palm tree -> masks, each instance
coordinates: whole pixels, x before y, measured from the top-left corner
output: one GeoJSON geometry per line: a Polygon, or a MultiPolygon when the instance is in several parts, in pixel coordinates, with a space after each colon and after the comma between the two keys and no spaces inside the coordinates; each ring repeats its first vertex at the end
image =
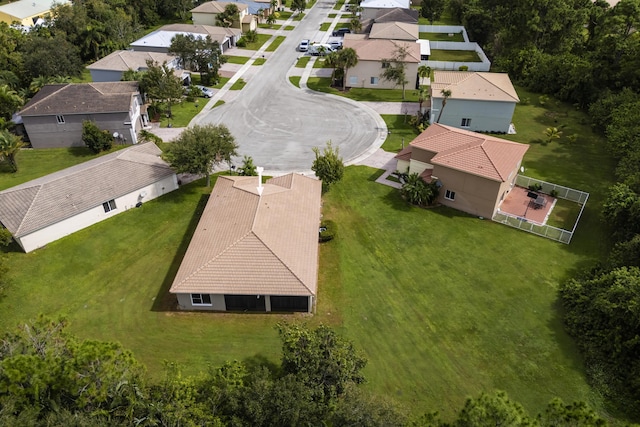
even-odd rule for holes
{"type": "Polygon", "coordinates": [[[451,90],[445,89],[444,89],[440,92],[443,97],[442,105],[437,119],[435,123],[439,123],[441,118],[442,113],[446,105],[448,99],[451,95],[451,90]]]}
{"type": "Polygon", "coordinates": [[[350,20],[349,26],[352,32],[355,33],[359,33],[362,29],[362,24],[358,16],[353,16],[350,20]]]}
{"type": "Polygon", "coordinates": [[[425,86],[421,86],[418,90],[419,107],[419,111],[422,115],[423,111],[423,110],[422,106],[424,102],[430,98],[430,91],[431,91],[430,87],[425,86]]]}
{"type": "Polygon", "coordinates": [[[421,79],[423,79],[427,77],[430,77],[431,72],[431,68],[429,66],[423,65],[418,67],[418,74],[421,79]]]}
{"type": "Polygon", "coordinates": [[[25,100],[14,90],[10,86],[6,85],[0,85],[0,118],[7,120],[11,119],[12,114],[22,106],[25,100]]]}
{"type": "Polygon", "coordinates": [[[51,82],[51,78],[40,75],[40,76],[34,78],[31,83],[29,87],[30,91],[34,94],[36,94],[43,87],[51,82]]]}
{"type": "Polygon", "coordinates": [[[357,54],[355,50],[351,48],[348,48],[341,50],[339,54],[341,59],[343,70],[343,91],[347,90],[346,89],[346,84],[347,70],[358,64],[358,58],[357,54]]]}
{"type": "Polygon", "coordinates": [[[271,26],[272,25],[276,22],[276,19],[274,13],[272,13],[268,15],[266,19],[266,23],[271,26]]]}
{"type": "Polygon", "coordinates": [[[16,160],[16,155],[24,144],[21,137],[15,135],[6,130],[2,130],[0,133],[0,160],[6,160],[14,172],[18,172],[18,168],[16,160]]]}
{"type": "Polygon", "coordinates": [[[543,132],[546,137],[547,137],[546,144],[551,143],[554,139],[558,139],[561,137],[562,131],[560,131],[555,127],[549,127],[544,131],[543,132]]]}

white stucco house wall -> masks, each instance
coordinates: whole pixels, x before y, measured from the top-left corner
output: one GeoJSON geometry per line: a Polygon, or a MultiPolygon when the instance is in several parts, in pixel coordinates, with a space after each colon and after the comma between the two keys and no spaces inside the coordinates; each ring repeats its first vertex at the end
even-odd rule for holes
{"type": "Polygon", "coordinates": [[[476,132],[507,133],[511,124],[516,103],[520,102],[517,93],[506,73],[443,71],[435,70],[434,75],[434,80],[431,84],[431,98],[430,121],[433,125],[436,121],[442,124],[476,132]],[[444,98],[442,90],[448,90],[452,93],[448,98],[444,108],[442,108],[444,98]]]}
{"type": "Polygon", "coordinates": [[[176,174],[160,156],[162,151],[153,143],[146,143],[127,148],[16,186],[0,192],[0,224],[12,233],[16,241],[25,252],[30,252],[61,238],[177,189],[178,185],[176,174]]]}

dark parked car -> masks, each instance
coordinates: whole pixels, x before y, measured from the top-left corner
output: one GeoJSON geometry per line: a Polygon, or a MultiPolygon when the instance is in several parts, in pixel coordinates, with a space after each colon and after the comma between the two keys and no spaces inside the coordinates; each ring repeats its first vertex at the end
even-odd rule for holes
{"type": "Polygon", "coordinates": [[[336,30],[331,34],[335,37],[344,37],[345,34],[351,33],[351,30],[348,28],[340,28],[336,30]]]}

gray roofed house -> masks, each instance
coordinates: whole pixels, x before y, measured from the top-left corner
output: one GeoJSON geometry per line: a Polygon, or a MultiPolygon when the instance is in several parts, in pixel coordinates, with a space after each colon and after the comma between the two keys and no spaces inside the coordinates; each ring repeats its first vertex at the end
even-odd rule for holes
{"type": "Polygon", "coordinates": [[[54,84],[44,86],[24,107],[18,114],[22,120],[33,148],[84,146],[82,139],[82,123],[86,120],[94,121],[98,127],[116,135],[116,143],[137,143],[137,133],[149,124],[146,112],[142,110],[142,102],[137,82],[102,82],[98,83],[54,84]]]}
{"type": "Polygon", "coordinates": [[[161,151],[154,143],[146,143],[121,150],[16,186],[0,192],[0,223],[9,230],[25,252],[30,252],[51,242],[119,213],[134,207],[140,203],[151,200],[178,188],[177,178],[173,170],[160,157],[161,151]]]}
{"type": "Polygon", "coordinates": [[[123,73],[129,70],[138,71],[143,71],[147,70],[147,61],[151,61],[160,64],[167,63],[170,69],[177,68],[177,57],[165,53],[125,50],[117,50],[86,67],[90,71],[93,82],[117,82],[122,80],[123,73]]]}
{"type": "Polygon", "coordinates": [[[371,30],[371,26],[375,23],[398,22],[413,24],[418,24],[419,16],[419,12],[413,9],[394,8],[390,9],[383,9],[379,10],[374,18],[362,21],[363,33],[369,33],[371,30]]]}
{"type": "Polygon", "coordinates": [[[206,38],[208,35],[212,41],[217,41],[223,51],[236,45],[237,40],[241,37],[243,31],[233,28],[227,28],[210,25],[192,24],[182,24],[178,23],[163,26],[158,29],[131,43],[130,46],[133,50],[138,51],[167,53],[173,38],[178,34],[187,35],[191,34],[198,38],[206,38]]]}
{"type": "Polygon", "coordinates": [[[260,177],[219,176],[169,292],[177,294],[178,306],[183,309],[227,311],[298,311],[311,312],[317,291],[318,255],[318,234],[321,206],[321,182],[315,179],[293,173],[270,179],[258,189],[260,177]]]}

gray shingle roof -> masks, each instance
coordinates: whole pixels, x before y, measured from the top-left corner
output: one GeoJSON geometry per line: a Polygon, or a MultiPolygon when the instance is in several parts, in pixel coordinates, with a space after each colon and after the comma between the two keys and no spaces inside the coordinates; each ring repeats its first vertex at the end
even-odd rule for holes
{"type": "Polygon", "coordinates": [[[25,106],[20,112],[20,116],[32,116],[99,113],[122,112],[129,112],[132,96],[138,93],[138,82],[109,82],[93,83],[65,84],[54,84],[44,86],[25,106]]]}
{"type": "Polygon", "coordinates": [[[318,245],[318,229],[320,218],[321,182],[301,175],[290,174],[270,179],[265,185],[261,197],[257,191],[258,177],[237,177],[219,176],[170,290],[173,293],[195,293],[261,295],[293,295],[302,296],[315,295],[317,291],[318,245]]]}
{"type": "Polygon", "coordinates": [[[146,143],[127,148],[16,186],[0,192],[0,222],[16,237],[21,237],[96,207],[109,200],[117,198],[158,181],[175,173],[160,157],[161,151],[154,143],[146,143]]]}

